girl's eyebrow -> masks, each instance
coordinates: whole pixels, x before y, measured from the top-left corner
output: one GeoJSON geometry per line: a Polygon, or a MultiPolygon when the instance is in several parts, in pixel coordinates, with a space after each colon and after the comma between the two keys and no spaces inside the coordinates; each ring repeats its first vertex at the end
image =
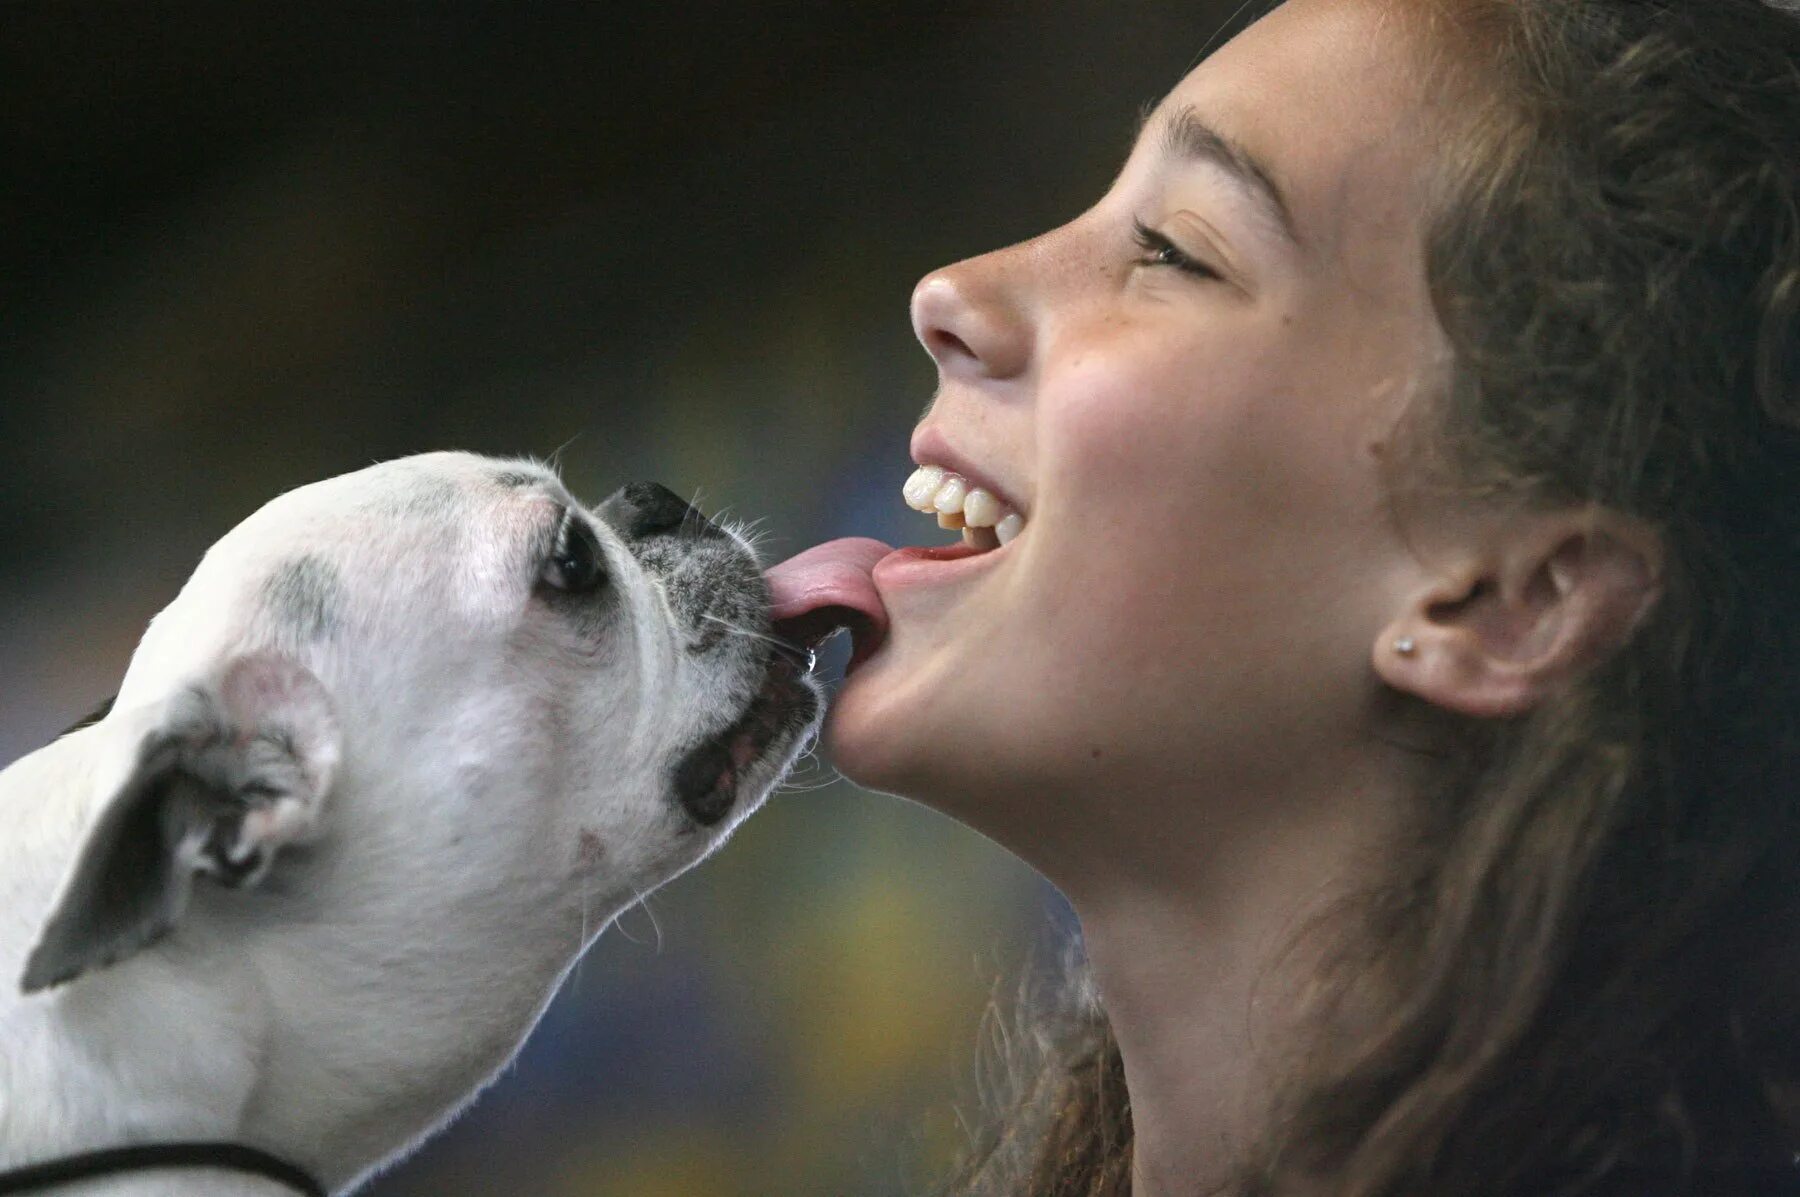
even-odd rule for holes
{"type": "Polygon", "coordinates": [[[1160,123],[1160,148],[1165,157],[1189,161],[1203,161],[1218,167],[1266,214],[1279,233],[1297,250],[1303,245],[1283,192],[1273,175],[1246,147],[1208,123],[1193,107],[1183,105],[1158,118],[1150,108],[1140,114],[1139,133],[1154,120],[1160,123]]]}

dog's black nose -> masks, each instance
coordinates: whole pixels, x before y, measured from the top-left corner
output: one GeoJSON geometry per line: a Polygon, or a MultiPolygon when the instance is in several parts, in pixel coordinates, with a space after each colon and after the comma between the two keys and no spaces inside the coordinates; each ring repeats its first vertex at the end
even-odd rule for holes
{"type": "Polygon", "coordinates": [[[662,485],[651,482],[627,484],[606,501],[602,510],[629,539],[640,539],[663,535],[679,535],[698,537],[723,535],[721,530],[677,494],[662,485]]]}

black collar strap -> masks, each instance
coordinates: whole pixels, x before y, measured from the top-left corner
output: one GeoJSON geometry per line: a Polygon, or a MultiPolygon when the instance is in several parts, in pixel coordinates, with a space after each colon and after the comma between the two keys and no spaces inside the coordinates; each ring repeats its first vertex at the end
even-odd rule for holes
{"type": "Polygon", "coordinates": [[[34,1193],[78,1181],[122,1172],[166,1168],[214,1168],[254,1174],[279,1182],[308,1197],[328,1197],[327,1189],[306,1171],[267,1152],[241,1144],[218,1142],[178,1142],[131,1146],[86,1152],[12,1170],[0,1171],[0,1194],[34,1193]]]}

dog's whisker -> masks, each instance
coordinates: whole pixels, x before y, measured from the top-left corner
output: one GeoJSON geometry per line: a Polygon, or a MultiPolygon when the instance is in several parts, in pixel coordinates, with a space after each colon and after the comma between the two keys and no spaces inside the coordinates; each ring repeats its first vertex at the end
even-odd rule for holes
{"type": "Polygon", "coordinates": [[[779,648],[790,649],[796,648],[793,643],[780,637],[751,629],[710,613],[703,613],[701,618],[720,625],[732,632],[745,638],[766,643],[779,648]]]}
{"type": "Polygon", "coordinates": [[[642,946],[645,942],[629,932],[624,925],[624,916],[634,909],[642,909],[649,920],[654,934],[654,952],[660,956],[664,945],[662,929],[649,900],[649,895],[633,886],[633,890],[637,895],[637,900],[621,910],[614,920],[614,926],[618,928],[620,934],[635,944],[642,946]]]}
{"type": "Polygon", "coordinates": [[[811,792],[831,787],[848,780],[837,767],[826,762],[814,751],[810,750],[799,758],[824,775],[816,781],[812,776],[812,771],[798,772],[798,783],[790,779],[785,785],[793,788],[798,792],[811,792]]]}
{"type": "Polygon", "coordinates": [[[627,915],[639,905],[635,902],[621,909],[612,921],[612,925],[621,936],[634,944],[642,946],[645,941],[630,931],[625,922],[627,915]]]}
{"type": "Polygon", "coordinates": [[[560,476],[562,469],[563,454],[581,437],[582,433],[578,431],[557,447],[550,455],[546,464],[554,472],[560,476]]]}
{"type": "Polygon", "coordinates": [[[663,932],[650,901],[650,895],[638,891],[639,895],[638,903],[650,920],[655,936],[655,953],[660,955],[664,946],[663,932]]]}
{"type": "Polygon", "coordinates": [[[713,517],[713,522],[730,535],[754,550],[759,549],[769,538],[770,534],[763,526],[767,520],[763,518],[746,522],[741,522],[721,514],[713,517]]]}
{"type": "Polygon", "coordinates": [[[767,517],[760,517],[750,520],[741,520],[736,517],[735,508],[729,507],[711,516],[714,522],[740,536],[746,536],[760,529],[761,525],[767,522],[767,517]]]}
{"type": "Polygon", "coordinates": [[[811,784],[784,783],[780,788],[779,792],[784,794],[797,795],[809,794],[832,788],[842,778],[834,777],[827,780],[811,784]]]}
{"type": "MultiPolygon", "coordinates": [[[[846,779],[837,765],[830,765],[813,753],[810,762],[818,770],[824,774],[824,781],[820,785],[834,785],[846,779]]],[[[803,778],[810,784],[810,778],[803,773],[803,778]]]]}
{"type": "Polygon", "coordinates": [[[787,642],[771,634],[749,629],[724,618],[709,613],[703,614],[702,618],[709,622],[715,623],[738,635],[748,639],[774,644],[786,644],[787,642]]]}
{"type": "Polygon", "coordinates": [[[576,947],[577,956],[572,979],[574,984],[579,985],[584,971],[587,955],[585,949],[589,941],[588,928],[589,928],[591,891],[585,883],[581,888],[581,927],[580,938],[576,947]]]}
{"type": "Polygon", "coordinates": [[[795,758],[795,764],[796,770],[802,766],[829,769],[835,772],[835,767],[825,763],[817,751],[817,742],[814,740],[805,745],[795,758]]]}

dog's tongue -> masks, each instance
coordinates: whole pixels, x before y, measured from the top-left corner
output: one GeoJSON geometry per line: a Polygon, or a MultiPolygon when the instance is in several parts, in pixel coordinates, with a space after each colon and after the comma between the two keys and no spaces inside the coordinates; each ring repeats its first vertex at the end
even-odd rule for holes
{"type": "Polygon", "coordinates": [[[765,575],[772,595],[771,617],[779,635],[810,647],[841,627],[850,626],[855,634],[872,642],[886,631],[887,615],[870,575],[875,564],[891,552],[889,546],[869,538],[847,538],[828,542],[807,550],[769,569],[765,575]]]}

